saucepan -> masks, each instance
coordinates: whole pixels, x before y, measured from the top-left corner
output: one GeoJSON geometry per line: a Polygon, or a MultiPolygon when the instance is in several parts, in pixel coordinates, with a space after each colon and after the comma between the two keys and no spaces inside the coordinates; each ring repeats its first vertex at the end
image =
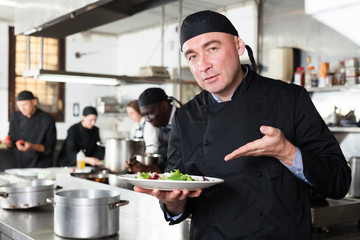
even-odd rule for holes
{"type": "Polygon", "coordinates": [[[139,140],[123,139],[109,138],[111,139],[106,139],[105,152],[105,167],[116,173],[126,173],[127,169],[126,164],[134,154],[142,155],[144,154],[145,148],[144,141],[139,140]]]}
{"type": "Polygon", "coordinates": [[[46,198],[53,197],[55,191],[54,180],[30,180],[32,181],[27,181],[9,184],[0,187],[0,203],[2,208],[7,209],[23,209],[36,207],[48,205],[46,198]]]}
{"type": "Polygon", "coordinates": [[[155,165],[159,164],[160,160],[160,155],[158,154],[148,154],[146,155],[134,155],[133,158],[134,159],[138,161],[144,165],[148,166],[151,165],[155,165]]]}
{"type": "Polygon", "coordinates": [[[360,197],[360,156],[352,156],[354,157],[350,157],[349,162],[352,174],[352,179],[351,184],[349,190],[349,195],[351,195],[353,197],[360,197]]]}
{"type": "Polygon", "coordinates": [[[120,200],[120,196],[119,192],[113,190],[91,189],[78,189],[76,190],[64,190],[56,192],[54,199],[49,198],[47,201],[53,203],[54,209],[54,232],[61,237],[83,239],[101,238],[111,236],[117,234],[119,230],[119,207],[130,203],[126,200],[120,200]]]}

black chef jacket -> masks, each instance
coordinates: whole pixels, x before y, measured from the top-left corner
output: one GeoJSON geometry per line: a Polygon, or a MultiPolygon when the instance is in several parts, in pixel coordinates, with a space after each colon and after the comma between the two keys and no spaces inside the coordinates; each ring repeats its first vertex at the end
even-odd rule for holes
{"type": "Polygon", "coordinates": [[[18,151],[15,146],[15,152],[16,158],[20,168],[40,168],[49,167],[53,165],[53,152],[55,148],[56,142],[56,132],[55,121],[51,116],[40,109],[37,108],[35,114],[28,118],[18,111],[12,114],[10,118],[9,134],[13,143],[21,139],[28,142],[35,144],[42,144],[45,149],[44,153],[33,151],[35,150],[29,150],[25,152],[18,151]]]}
{"type": "Polygon", "coordinates": [[[103,147],[97,145],[97,142],[100,142],[99,129],[95,126],[91,129],[84,128],[81,124],[81,122],[73,125],[68,129],[68,133],[59,155],[57,165],[60,166],[72,166],[76,165],[76,154],[82,149],[86,157],[94,157],[103,160],[105,152],[103,147]]]}
{"type": "Polygon", "coordinates": [[[272,126],[281,130],[287,139],[301,150],[303,161],[304,174],[315,190],[327,197],[341,198],[347,194],[351,179],[351,172],[336,140],[318,113],[305,89],[295,85],[263,77],[250,70],[234,94],[230,102],[217,103],[208,91],[204,91],[176,112],[170,135],[166,171],[177,169],[184,173],[216,177],[224,179],[224,183],[204,190],[199,198],[189,198],[182,217],[175,221],[167,219],[172,224],[178,223],[192,214],[190,238],[195,240],[208,239],[218,240],[227,239],[266,239],[283,240],[311,239],[311,218],[308,191],[310,186],[296,177],[277,159],[270,157],[242,157],[225,162],[223,157],[239,147],[263,136],[259,129],[261,125],[272,126]]]}
{"type": "Polygon", "coordinates": [[[167,152],[169,137],[171,129],[171,126],[167,126],[165,127],[160,127],[159,130],[159,137],[158,135],[159,146],[158,150],[160,157],[161,155],[161,160],[158,166],[161,172],[165,171],[164,170],[167,159],[167,152]]]}

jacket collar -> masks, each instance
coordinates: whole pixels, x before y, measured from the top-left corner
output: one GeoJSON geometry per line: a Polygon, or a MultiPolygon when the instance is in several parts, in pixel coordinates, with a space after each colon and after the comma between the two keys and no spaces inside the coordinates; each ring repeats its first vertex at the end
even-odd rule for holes
{"type": "MultiPolygon", "coordinates": [[[[231,96],[230,99],[232,100],[235,95],[238,95],[238,92],[241,92],[240,95],[245,94],[245,93],[247,89],[250,84],[251,79],[254,75],[255,72],[251,70],[249,65],[242,65],[242,69],[245,73],[244,79],[242,80],[240,84],[235,90],[231,96]]],[[[217,103],[221,103],[222,101],[222,100],[212,93],[210,93],[212,97],[217,103]]]]}

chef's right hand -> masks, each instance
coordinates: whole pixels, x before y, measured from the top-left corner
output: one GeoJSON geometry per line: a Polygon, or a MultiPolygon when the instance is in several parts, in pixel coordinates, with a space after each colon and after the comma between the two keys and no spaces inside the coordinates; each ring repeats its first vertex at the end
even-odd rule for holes
{"type": "Polygon", "coordinates": [[[138,161],[133,158],[131,159],[130,160],[126,162],[127,166],[129,172],[133,173],[144,172],[145,170],[144,165],[138,161]]]}
{"type": "Polygon", "coordinates": [[[149,194],[155,197],[164,203],[169,214],[176,216],[182,213],[183,213],[186,202],[186,200],[188,197],[192,198],[199,197],[202,191],[201,189],[196,190],[194,191],[190,191],[186,189],[183,190],[175,189],[172,191],[159,191],[161,190],[155,188],[153,189],[145,189],[138,186],[135,186],[133,190],[137,192],[149,194]]]}
{"type": "Polygon", "coordinates": [[[100,166],[102,165],[101,161],[97,158],[93,157],[85,157],[84,159],[85,163],[89,164],[93,166],[100,166]]]}

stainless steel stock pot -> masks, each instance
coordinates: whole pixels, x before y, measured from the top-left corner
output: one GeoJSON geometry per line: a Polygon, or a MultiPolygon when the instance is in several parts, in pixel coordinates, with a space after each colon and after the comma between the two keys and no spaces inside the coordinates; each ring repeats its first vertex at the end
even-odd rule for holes
{"type": "Polygon", "coordinates": [[[128,204],[129,202],[125,200],[120,200],[120,195],[117,191],[94,189],[81,189],[77,190],[68,190],[58,191],[55,195],[54,199],[48,201],[52,201],[54,206],[54,231],[57,235],[68,238],[87,239],[107,237],[118,233],[119,229],[119,207],[128,204]]]}

